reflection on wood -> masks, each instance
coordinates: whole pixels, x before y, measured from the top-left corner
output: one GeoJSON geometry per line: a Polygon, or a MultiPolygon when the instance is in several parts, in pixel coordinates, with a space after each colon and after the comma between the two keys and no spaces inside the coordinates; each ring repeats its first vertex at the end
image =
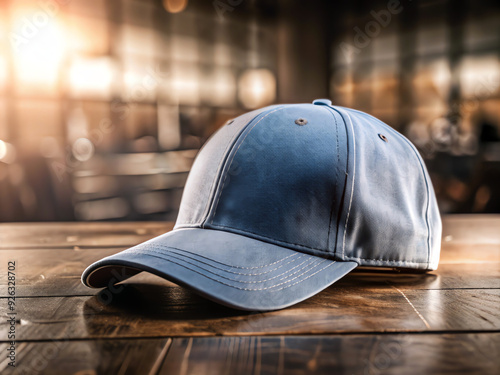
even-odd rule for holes
{"type": "MultiPolygon", "coordinates": [[[[81,273],[92,262],[170,230],[173,223],[126,223],[16,224],[0,225],[0,264],[16,259],[18,322],[16,326],[18,357],[18,366],[33,374],[38,359],[45,364],[41,373],[57,374],[76,373],[102,374],[121,373],[201,374],[240,373],[244,374],[355,373],[381,374],[390,373],[498,373],[500,314],[500,234],[495,226],[500,217],[467,217],[468,223],[462,218],[450,217],[444,219],[447,241],[443,242],[441,261],[438,271],[426,274],[410,274],[356,270],[314,297],[284,310],[264,313],[241,312],[220,306],[166,280],[144,272],[127,281],[114,293],[107,289],[97,290],[86,288],[80,282],[81,273]],[[46,351],[53,349],[56,353],[47,357],[46,351]]],[[[7,313],[7,280],[5,272],[0,273],[0,314],[7,313]]],[[[0,350],[6,349],[7,321],[0,321],[0,350]]],[[[0,359],[0,371],[5,370],[6,362],[0,359]]]]}
{"type": "MultiPolygon", "coordinates": [[[[0,374],[42,374],[59,375],[76,374],[83,375],[106,374],[154,374],[159,368],[171,344],[172,339],[140,339],[138,340],[97,340],[71,341],[61,340],[57,341],[20,343],[17,347],[17,362],[16,371],[8,367],[5,361],[0,361],[0,374]]],[[[0,343],[0,349],[2,353],[6,352],[8,345],[0,343]]]]}
{"type": "Polygon", "coordinates": [[[496,374],[499,368],[497,355],[500,345],[500,333],[487,334],[415,335],[367,335],[312,337],[297,336],[255,337],[193,338],[175,339],[159,374],[195,374],[199,375],[212,374],[297,374],[426,374],[437,373],[464,374],[468,373],[487,374],[496,374]]]}

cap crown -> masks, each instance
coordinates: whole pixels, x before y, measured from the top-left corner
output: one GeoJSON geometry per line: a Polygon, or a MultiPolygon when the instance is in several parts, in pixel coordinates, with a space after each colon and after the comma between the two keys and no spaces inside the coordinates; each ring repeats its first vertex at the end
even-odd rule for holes
{"type": "Polygon", "coordinates": [[[438,260],[441,234],[441,223],[433,189],[422,159],[412,144],[398,132],[373,117],[361,112],[339,107],[333,107],[321,102],[317,104],[303,104],[274,106],[248,113],[223,126],[205,145],[199,153],[191,170],[184,192],[176,228],[197,227],[232,232],[306,253],[341,260],[355,260],[359,265],[427,269],[436,269],[438,260]]]}

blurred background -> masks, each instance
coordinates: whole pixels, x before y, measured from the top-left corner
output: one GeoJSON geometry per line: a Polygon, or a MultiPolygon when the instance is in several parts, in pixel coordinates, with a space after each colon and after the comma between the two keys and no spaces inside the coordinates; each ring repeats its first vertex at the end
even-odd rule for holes
{"type": "Polygon", "coordinates": [[[356,1],[186,0],[0,0],[0,221],[113,220],[174,220],[188,172],[197,152],[206,139],[227,120],[251,109],[275,103],[309,102],[320,97],[330,98],[334,104],[366,111],[400,131],[415,143],[428,165],[442,213],[500,212],[500,5],[497,1],[447,0],[356,1]]]}

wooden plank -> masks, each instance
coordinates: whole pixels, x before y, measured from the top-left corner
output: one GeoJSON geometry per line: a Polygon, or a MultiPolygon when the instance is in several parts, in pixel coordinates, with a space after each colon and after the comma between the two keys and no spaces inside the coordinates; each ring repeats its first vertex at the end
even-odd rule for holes
{"type": "MultiPolygon", "coordinates": [[[[80,246],[99,247],[130,246],[166,232],[173,228],[173,222],[68,222],[64,223],[0,223],[0,249],[27,248],[47,248],[80,246]]],[[[500,225],[500,215],[448,215],[443,217],[443,236],[444,242],[452,244],[500,244],[500,236],[498,232],[500,225]]]]}
{"type": "Polygon", "coordinates": [[[12,250],[18,248],[34,248],[38,249],[49,248],[100,247],[129,247],[171,230],[173,226],[173,222],[103,222],[81,223],[65,222],[63,223],[4,223],[0,225],[0,249],[12,250]]]}
{"type": "MultiPolygon", "coordinates": [[[[159,374],[198,374],[292,374],[434,374],[497,374],[499,369],[497,354],[500,350],[500,333],[482,333],[478,334],[370,335],[326,336],[228,337],[200,338],[158,339],[70,341],[26,342],[17,342],[15,373],[3,358],[0,362],[0,372],[6,374],[154,374],[160,369],[159,374]]],[[[9,345],[0,343],[0,352],[5,353],[9,345]]]]}
{"type": "Polygon", "coordinates": [[[451,242],[443,242],[441,250],[440,265],[444,264],[467,263],[467,264],[474,263],[483,263],[500,262],[500,244],[478,244],[462,243],[450,241],[451,242]]]}
{"type": "MultiPolygon", "coordinates": [[[[88,288],[81,283],[81,275],[84,269],[94,262],[106,256],[114,254],[123,250],[123,248],[92,248],[88,249],[12,250],[0,250],[0,267],[6,267],[8,261],[16,261],[16,293],[17,297],[44,296],[91,296],[97,294],[99,290],[88,288]]],[[[173,286],[170,282],[149,273],[141,273],[133,278],[133,283],[173,286]]],[[[7,272],[0,272],[0,297],[7,297],[7,272]]]]}
{"type": "MultiPolygon", "coordinates": [[[[17,293],[18,297],[29,296],[56,296],[95,295],[97,291],[83,286],[80,281],[81,274],[88,265],[104,257],[120,251],[124,248],[91,248],[83,249],[0,250],[0,267],[6,267],[8,261],[15,260],[17,265],[17,293]]],[[[433,289],[456,288],[500,288],[500,262],[483,262],[459,263],[455,262],[441,264],[436,272],[425,274],[416,274],[369,272],[353,272],[336,283],[334,287],[351,288],[358,290],[385,289],[393,285],[403,289],[433,289]]],[[[145,272],[126,282],[160,285],[173,285],[167,281],[145,272]]],[[[0,272],[0,297],[7,297],[7,272],[0,272]]]]}
{"type": "Polygon", "coordinates": [[[231,337],[174,339],[166,359],[160,371],[160,375],[173,374],[193,375],[230,374],[285,374],[289,375],[310,374],[443,374],[498,374],[500,370],[498,355],[500,351],[500,333],[482,333],[480,334],[406,335],[364,335],[308,337],[231,337]]]}
{"type": "MultiPolygon", "coordinates": [[[[12,257],[19,260],[17,296],[23,312],[20,328],[26,338],[49,339],[62,336],[72,322],[75,326],[72,332],[74,338],[99,337],[137,337],[143,334],[157,337],[157,331],[166,329],[171,334],[185,335],[191,332],[195,335],[238,334],[269,334],[323,332],[367,331],[374,332],[387,330],[410,331],[445,329],[449,330],[498,329],[498,320],[492,312],[498,304],[498,290],[500,277],[498,263],[486,261],[499,252],[496,244],[476,245],[464,245],[461,254],[479,254],[475,261],[449,256],[436,273],[424,275],[354,272],[318,295],[290,309],[266,314],[248,314],[228,309],[207,301],[158,277],[144,273],[130,280],[122,293],[114,296],[110,305],[100,305],[94,291],[80,285],[80,274],[87,265],[104,256],[119,251],[123,248],[93,248],[91,242],[88,249],[77,248],[0,251],[0,263],[4,264],[12,257]],[[455,317],[458,311],[471,318],[470,325],[458,316],[447,325],[448,317],[455,317]],[[477,246],[485,246],[489,254],[482,259],[484,249],[477,250],[477,246]],[[228,322],[229,332],[224,332],[224,324],[228,322]],[[450,289],[435,294],[434,289],[450,289]],[[390,308],[392,316],[388,316],[384,308],[390,308]],[[83,296],[71,298],[62,298],[58,296],[83,296]],[[56,296],[52,300],[44,296],[56,296]],[[459,293],[461,288],[470,289],[459,293]],[[49,327],[56,327],[51,333],[49,327]],[[38,298],[19,298],[25,296],[38,298]],[[108,321],[113,322],[106,328],[108,321]]],[[[102,223],[90,224],[76,226],[78,231],[109,240],[105,233],[98,230],[102,223]]],[[[5,272],[0,272],[0,291],[2,296],[6,296],[5,272]]],[[[458,244],[448,244],[443,247],[443,254],[456,251],[458,244]]],[[[131,224],[119,226],[125,238],[130,235],[131,224]]],[[[57,232],[57,228],[52,230],[59,238],[56,243],[64,238],[63,232],[57,232]]],[[[0,311],[5,308],[4,299],[0,299],[0,311]]],[[[110,292],[105,290],[103,296],[110,292]]]]}
{"type": "Polygon", "coordinates": [[[392,286],[396,286],[402,289],[418,289],[422,290],[433,289],[463,289],[500,288],[500,262],[492,262],[488,263],[474,263],[440,264],[438,270],[424,274],[361,272],[354,272],[340,280],[335,284],[349,286],[353,288],[382,288],[387,285],[392,286]]]}
{"type": "MultiPolygon", "coordinates": [[[[418,290],[404,291],[398,288],[390,288],[379,291],[374,290],[358,294],[349,289],[331,288],[299,304],[283,310],[263,313],[249,313],[230,309],[206,300],[178,287],[154,287],[150,285],[128,285],[116,294],[106,293],[98,296],[88,297],[56,297],[24,298],[16,299],[19,323],[16,329],[19,340],[48,340],[68,337],[73,339],[92,338],[116,338],[178,336],[257,335],[322,334],[349,332],[376,332],[473,331],[477,330],[494,331],[500,329],[500,316],[497,309],[500,304],[500,289],[430,290],[418,290]]],[[[0,339],[6,336],[8,327],[7,322],[0,321],[0,339]]],[[[6,315],[7,310],[6,298],[1,298],[0,303],[0,314],[6,315]]]]}
{"type": "MultiPolygon", "coordinates": [[[[156,374],[164,358],[171,343],[171,339],[108,340],[76,341],[53,341],[34,343],[18,342],[16,349],[16,368],[9,367],[7,357],[2,355],[0,362],[0,371],[3,375],[12,374],[49,374],[54,375],[81,374],[118,374],[122,375],[131,374],[156,374]]],[[[0,344],[0,353],[7,353],[8,344],[0,344]]]]}
{"type": "Polygon", "coordinates": [[[426,290],[422,291],[412,290],[408,290],[402,291],[415,310],[421,313],[424,318],[432,328],[439,327],[438,330],[452,330],[456,327],[470,327],[471,330],[488,330],[493,329],[500,330],[500,289],[474,289],[470,290],[426,290]]]}
{"type": "MultiPolygon", "coordinates": [[[[102,249],[75,249],[27,250],[18,250],[12,251],[0,250],[0,266],[6,269],[8,261],[16,261],[16,293],[17,297],[34,296],[56,296],[93,295],[97,294],[98,290],[85,287],[81,282],[81,274],[87,266],[104,257],[120,251],[124,248],[106,248],[102,249]]],[[[173,285],[172,283],[148,273],[142,273],[133,278],[135,283],[151,283],[157,285],[173,285]]],[[[0,272],[0,297],[7,297],[7,272],[0,272]]]]}

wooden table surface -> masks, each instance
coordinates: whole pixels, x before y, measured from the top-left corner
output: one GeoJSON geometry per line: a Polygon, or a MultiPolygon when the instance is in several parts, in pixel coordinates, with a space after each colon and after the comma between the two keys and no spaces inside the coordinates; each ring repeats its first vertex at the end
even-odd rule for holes
{"type": "Polygon", "coordinates": [[[438,271],[423,275],[411,274],[353,272],[319,294],[297,305],[275,312],[251,313],[234,310],[213,303],[158,277],[143,273],[131,279],[115,293],[85,288],[79,280],[85,267],[96,260],[170,230],[173,223],[148,222],[134,223],[72,223],[0,224],[0,231],[0,338],[0,373],[5,374],[296,374],[308,373],[329,374],[500,374],[500,215],[445,216],[441,260],[438,271]],[[8,367],[8,317],[7,267],[9,261],[16,261],[16,368],[8,367]]]}

